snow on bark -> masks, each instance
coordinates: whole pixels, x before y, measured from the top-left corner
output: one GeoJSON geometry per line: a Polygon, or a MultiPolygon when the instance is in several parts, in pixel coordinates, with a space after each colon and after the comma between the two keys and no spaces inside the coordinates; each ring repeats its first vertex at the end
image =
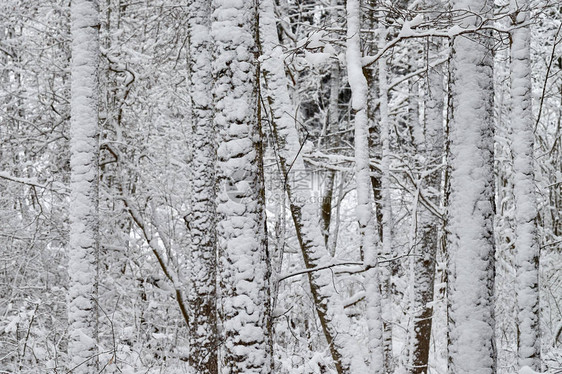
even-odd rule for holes
{"type": "MultiPolygon", "coordinates": [[[[288,82],[284,69],[284,58],[282,49],[279,43],[272,0],[261,0],[260,5],[260,38],[263,55],[262,70],[265,82],[265,91],[264,95],[270,106],[272,114],[272,121],[279,146],[280,165],[285,176],[289,170],[304,170],[304,163],[300,150],[299,139],[294,120],[290,115],[294,112],[288,90],[288,82]]],[[[338,373],[366,373],[367,369],[357,342],[349,335],[351,325],[343,309],[343,301],[334,288],[332,274],[326,271],[308,272],[309,282],[319,319],[338,373]]],[[[306,268],[309,269],[330,263],[332,259],[325,246],[321,228],[318,221],[317,209],[311,204],[310,191],[303,189],[292,190],[288,184],[286,188],[291,211],[306,268]]]]}
{"type": "MultiPolygon", "coordinates": [[[[455,373],[477,373],[482,374],[495,372],[493,288],[494,284],[494,254],[493,221],[494,214],[493,129],[492,104],[493,100],[493,89],[491,39],[488,33],[457,36],[454,41],[451,65],[452,113],[450,132],[450,189],[448,249],[449,258],[448,271],[449,371],[455,373]]],[[[453,9],[468,9],[479,16],[463,14],[460,27],[465,28],[478,25],[481,20],[491,16],[492,3],[486,0],[457,0],[453,2],[453,9]]]]}
{"type": "Polygon", "coordinates": [[[265,227],[263,171],[261,160],[261,131],[258,120],[258,109],[256,43],[257,2],[237,0],[213,0],[213,8],[211,34],[214,41],[212,69],[214,78],[215,115],[214,122],[218,135],[216,178],[217,182],[217,230],[219,261],[218,269],[221,303],[220,314],[222,346],[220,372],[226,374],[271,373],[271,352],[269,332],[270,322],[270,302],[268,257],[265,227]]]}
{"type": "Polygon", "coordinates": [[[190,17],[189,21],[190,31],[190,70],[191,78],[190,95],[192,102],[192,118],[194,129],[192,172],[192,186],[190,224],[191,232],[191,248],[190,252],[191,264],[191,287],[188,294],[190,313],[190,345],[189,363],[192,371],[203,374],[218,373],[217,351],[216,264],[216,258],[215,197],[215,136],[212,107],[212,90],[213,86],[211,62],[211,0],[193,0],[190,5],[190,17]]]}
{"type": "MultiPolygon", "coordinates": [[[[433,311],[431,304],[434,294],[435,260],[439,243],[439,220],[420,203],[416,212],[417,229],[414,252],[411,259],[413,296],[412,312],[413,318],[413,326],[411,330],[409,347],[410,357],[410,365],[409,372],[415,374],[427,373],[430,348],[433,311]]],[[[426,190],[441,191],[441,169],[434,167],[442,163],[443,146],[443,69],[438,65],[428,70],[424,102],[424,135],[423,143],[418,145],[418,151],[422,155],[426,168],[432,171],[422,179],[420,188],[428,187],[426,190]]],[[[438,40],[428,40],[428,56],[433,58],[438,52],[438,40]]],[[[432,199],[435,205],[439,206],[440,196],[433,196],[432,199]]]]}
{"type": "MultiPolygon", "coordinates": [[[[382,255],[389,258],[392,254],[392,213],[390,184],[390,121],[388,107],[388,97],[387,58],[383,55],[379,60],[378,67],[379,89],[380,117],[381,170],[381,197],[382,217],[382,255]]],[[[381,270],[382,316],[384,321],[383,334],[383,338],[384,356],[386,371],[390,373],[393,369],[392,336],[392,320],[391,279],[390,269],[384,266],[381,270]]],[[[379,28],[379,49],[385,44],[386,38],[388,32],[382,23],[379,28]]]]}
{"type": "MultiPolygon", "coordinates": [[[[330,71],[330,91],[328,111],[328,119],[323,132],[324,144],[329,148],[335,146],[337,140],[328,135],[337,132],[339,116],[338,105],[338,99],[341,82],[339,63],[338,61],[333,61],[330,71]]],[[[322,231],[326,247],[329,249],[330,255],[335,256],[335,246],[330,246],[337,235],[335,227],[332,234],[330,232],[330,226],[332,222],[332,213],[334,192],[335,170],[328,170],[325,182],[325,191],[321,201],[322,227],[322,231]]],[[[334,226],[338,225],[336,222],[334,226]]]]}
{"type": "Polygon", "coordinates": [[[515,230],[517,314],[517,354],[519,366],[527,366],[535,370],[540,370],[539,287],[539,245],[535,218],[537,214],[534,183],[533,150],[534,141],[531,98],[530,26],[526,24],[529,20],[529,0],[512,2],[512,20],[515,27],[512,32],[511,59],[512,129],[512,144],[514,177],[513,182],[515,209],[515,230]]]}
{"type": "Polygon", "coordinates": [[[99,17],[98,2],[94,0],[73,0],[71,4],[71,34],[72,38],[70,160],[71,173],[70,190],[70,233],[68,270],[69,276],[68,306],[69,338],[68,347],[69,367],[74,374],[92,374],[98,372],[97,341],[97,300],[99,228],[98,205],[98,166],[99,144],[98,113],[99,17]]]}
{"type": "MultiPolygon", "coordinates": [[[[341,84],[340,63],[338,59],[332,59],[330,71],[330,91],[328,103],[328,119],[325,127],[326,131],[322,134],[325,136],[324,146],[328,148],[335,148],[339,146],[339,137],[332,135],[338,131],[339,123],[339,116],[340,112],[338,106],[339,96],[341,84]]],[[[331,256],[334,256],[336,251],[339,223],[339,215],[331,216],[333,206],[336,172],[333,170],[328,170],[325,183],[325,192],[322,198],[322,204],[321,208],[323,224],[322,229],[326,246],[331,256]],[[330,233],[330,227],[333,222],[333,228],[330,233]]],[[[334,27],[338,24],[337,15],[338,0],[331,0],[331,5],[333,9],[330,13],[330,22],[334,27]]],[[[338,205],[335,209],[339,209],[338,205]]]]}
{"type": "Polygon", "coordinates": [[[352,108],[355,112],[355,173],[357,189],[357,204],[356,211],[359,227],[360,243],[366,264],[373,266],[366,274],[366,315],[369,333],[370,373],[385,373],[385,363],[383,351],[383,330],[379,274],[377,259],[379,243],[376,226],[376,219],[373,209],[373,200],[370,175],[369,138],[367,107],[368,83],[361,66],[360,27],[360,0],[347,0],[347,40],[346,51],[348,78],[352,93],[352,108]]]}

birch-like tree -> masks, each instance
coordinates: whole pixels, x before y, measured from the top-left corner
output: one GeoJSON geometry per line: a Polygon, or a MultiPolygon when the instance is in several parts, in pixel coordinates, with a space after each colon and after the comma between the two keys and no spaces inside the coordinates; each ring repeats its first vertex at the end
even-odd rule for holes
{"type": "Polygon", "coordinates": [[[512,113],[511,112],[513,167],[514,172],[513,188],[515,211],[515,250],[517,309],[517,356],[519,366],[528,366],[536,371],[540,370],[539,286],[539,245],[535,218],[537,214],[534,179],[534,159],[533,152],[534,138],[532,108],[530,40],[531,36],[529,22],[530,4],[528,0],[512,2],[511,17],[514,28],[511,34],[511,79],[512,113]]]}
{"type": "Polygon", "coordinates": [[[98,108],[99,20],[98,0],[73,0],[71,6],[71,26],[72,48],[71,77],[71,116],[70,159],[71,173],[70,192],[70,232],[68,272],[69,276],[68,307],[69,336],[68,349],[70,371],[79,374],[93,374],[98,372],[98,349],[97,345],[98,317],[97,292],[98,272],[99,227],[98,206],[98,167],[99,145],[98,108]]]}
{"type": "Polygon", "coordinates": [[[190,94],[192,109],[193,132],[194,140],[193,144],[191,212],[189,221],[191,230],[191,287],[188,295],[190,311],[190,353],[189,358],[191,369],[198,373],[218,373],[217,358],[216,274],[215,179],[215,136],[212,106],[213,99],[212,94],[213,85],[211,63],[211,0],[193,0],[190,5],[190,71],[191,77],[190,94]]]}
{"type": "MultiPolygon", "coordinates": [[[[451,170],[448,239],[448,267],[449,373],[495,373],[493,290],[494,286],[494,247],[493,228],[494,206],[493,153],[494,138],[492,109],[493,88],[491,38],[489,32],[484,31],[469,36],[459,35],[454,39],[451,65],[452,117],[450,127],[450,166],[451,170]]],[[[490,17],[493,3],[487,0],[468,1],[456,0],[453,4],[453,12],[461,28],[476,27],[490,17]]]]}
{"type": "Polygon", "coordinates": [[[220,372],[225,374],[244,373],[266,373],[272,371],[270,332],[271,319],[269,284],[270,271],[265,225],[261,130],[258,118],[258,78],[256,49],[257,1],[229,1],[214,0],[211,35],[214,41],[212,70],[214,79],[215,114],[214,121],[218,136],[217,161],[216,175],[218,188],[217,203],[217,236],[219,257],[220,309],[222,352],[220,372]]]}

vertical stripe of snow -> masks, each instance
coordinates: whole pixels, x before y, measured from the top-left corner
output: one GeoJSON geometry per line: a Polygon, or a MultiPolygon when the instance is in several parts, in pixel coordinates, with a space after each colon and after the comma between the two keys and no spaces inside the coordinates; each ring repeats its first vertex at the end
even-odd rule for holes
{"type": "Polygon", "coordinates": [[[352,93],[352,108],[355,113],[355,167],[357,191],[357,203],[356,212],[359,226],[360,244],[365,262],[373,267],[366,274],[367,321],[369,333],[370,373],[385,373],[383,349],[383,330],[379,274],[379,269],[377,265],[377,259],[379,242],[376,227],[376,221],[373,209],[373,200],[370,175],[369,142],[367,107],[368,84],[362,68],[361,59],[362,55],[360,44],[360,0],[347,0],[347,40],[346,51],[348,78],[352,93]]]}
{"type": "MultiPolygon", "coordinates": [[[[494,277],[493,203],[494,199],[493,162],[493,119],[492,115],[493,87],[491,40],[488,33],[455,37],[451,65],[452,113],[450,132],[450,189],[448,250],[449,256],[448,271],[449,373],[474,373],[483,374],[495,372],[493,295],[494,277]]],[[[453,9],[467,9],[479,15],[463,15],[460,27],[464,28],[478,25],[481,20],[491,17],[493,2],[486,0],[454,0],[453,9]]]]}
{"type": "MultiPolygon", "coordinates": [[[[273,118],[271,118],[279,147],[279,157],[282,170],[285,175],[290,170],[304,170],[304,164],[300,150],[299,139],[294,120],[290,115],[294,112],[288,90],[288,83],[284,69],[284,58],[278,37],[272,0],[261,0],[260,5],[260,39],[263,53],[262,70],[265,82],[264,96],[270,106],[273,118]]],[[[341,297],[335,291],[331,272],[325,271],[308,272],[309,282],[319,319],[338,373],[366,373],[367,369],[357,343],[349,334],[351,329],[350,322],[344,312],[341,297]]],[[[329,263],[332,259],[325,246],[316,207],[311,204],[310,191],[303,189],[291,190],[287,183],[286,189],[297,236],[303,255],[305,265],[308,269],[329,263]]]]}
{"type": "Polygon", "coordinates": [[[188,298],[190,313],[189,359],[190,369],[197,373],[207,374],[218,373],[217,358],[216,273],[215,185],[215,136],[212,107],[212,90],[213,86],[211,62],[211,0],[192,0],[189,11],[190,43],[189,57],[191,78],[190,95],[192,101],[193,145],[191,212],[190,216],[191,240],[190,256],[191,260],[191,287],[188,293],[188,298]]]}
{"type": "Polygon", "coordinates": [[[517,354],[519,367],[527,366],[535,370],[540,370],[539,290],[538,286],[539,278],[539,247],[535,217],[537,213],[534,184],[533,153],[534,141],[531,98],[530,26],[525,24],[529,22],[529,0],[512,1],[512,20],[515,27],[512,33],[511,57],[512,131],[513,136],[512,143],[514,177],[515,227],[517,313],[517,342],[518,350],[517,354]]]}
{"type": "Polygon", "coordinates": [[[212,66],[214,79],[215,114],[214,121],[218,136],[216,177],[217,181],[217,234],[219,258],[218,274],[220,287],[221,305],[220,309],[222,350],[220,372],[224,374],[270,373],[271,369],[271,355],[268,332],[270,323],[268,255],[265,228],[263,172],[261,161],[261,131],[258,120],[258,110],[256,42],[257,2],[238,0],[213,0],[213,6],[211,34],[214,41],[214,52],[212,66]]]}
{"type": "Polygon", "coordinates": [[[99,228],[98,205],[98,165],[99,143],[98,116],[99,16],[98,0],[73,0],[71,4],[71,25],[72,47],[71,78],[71,122],[70,145],[71,189],[69,214],[70,220],[69,262],[68,267],[69,278],[68,305],[69,339],[68,345],[69,367],[75,374],[90,374],[97,373],[97,297],[99,228]]]}

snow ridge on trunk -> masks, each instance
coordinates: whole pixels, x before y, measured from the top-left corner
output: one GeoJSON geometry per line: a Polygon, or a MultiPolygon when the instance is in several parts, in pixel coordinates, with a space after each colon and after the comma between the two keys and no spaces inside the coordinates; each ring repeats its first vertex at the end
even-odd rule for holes
{"type": "Polygon", "coordinates": [[[71,4],[71,25],[72,47],[71,78],[71,103],[70,164],[71,170],[69,219],[70,223],[69,262],[68,266],[69,280],[68,304],[69,340],[68,344],[69,368],[75,374],[93,374],[98,372],[97,323],[97,312],[98,255],[99,245],[98,187],[99,173],[98,163],[99,149],[98,103],[99,27],[99,9],[97,0],[73,0],[71,4]]]}
{"type": "Polygon", "coordinates": [[[189,363],[192,371],[203,374],[218,373],[217,360],[216,267],[215,186],[215,169],[216,152],[212,105],[213,100],[212,91],[213,86],[211,62],[211,0],[192,0],[189,19],[190,33],[190,72],[191,76],[190,95],[192,102],[192,113],[194,142],[193,146],[191,212],[190,216],[191,240],[190,258],[192,262],[190,278],[191,282],[188,299],[190,311],[190,348],[189,363]]]}
{"type": "Polygon", "coordinates": [[[533,131],[531,87],[530,26],[525,24],[529,19],[529,0],[523,0],[512,3],[512,20],[515,27],[512,32],[511,61],[512,123],[513,130],[512,149],[514,161],[514,174],[515,230],[517,314],[517,354],[519,367],[526,366],[538,371],[541,367],[540,358],[539,297],[539,245],[535,218],[537,214],[534,183],[533,154],[534,136],[533,131]]]}
{"type": "Polygon", "coordinates": [[[215,114],[214,122],[218,135],[216,176],[217,180],[217,232],[219,259],[218,273],[219,277],[221,305],[220,309],[222,352],[220,372],[226,374],[271,373],[271,351],[269,328],[271,324],[268,255],[265,227],[263,174],[261,142],[261,130],[259,125],[256,44],[257,2],[213,0],[212,28],[211,32],[214,42],[212,70],[215,81],[214,91],[215,114]]]}
{"type": "MultiPolygon", "coordinates": [[[[491,40],[489,33],[485,33],[455,37],[451,64],[452,118],[450,133],[450,190],[448,250],[449,255],[448,274],[449,361],[449,373],[474,373],[483,374],[495,372],[494,325],[494,310],[492,301],[494,284],[494,240],[493,236],[494,194],[493,150],[494,140],[492,108],[493,98],[493,86],[491,40]]],[[[491,18],[492,2],[485,0],[457,0],[453,2],[453,9],[467,9],[479,15],[470,17],[461,10],[456,14],[462,14],[461,28],[477,26],[482,18],[491,18]]]]}

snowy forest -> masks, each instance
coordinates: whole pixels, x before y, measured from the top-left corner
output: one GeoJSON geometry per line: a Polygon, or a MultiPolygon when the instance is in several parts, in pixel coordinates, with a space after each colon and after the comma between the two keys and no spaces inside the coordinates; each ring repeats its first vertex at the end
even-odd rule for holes
{"type": "Polygon", "coordinates": [[[417,374],[562,373],[562,5],[553,0],[0,0],[0,374],[248,374],[252,373],[417,374]]]}

